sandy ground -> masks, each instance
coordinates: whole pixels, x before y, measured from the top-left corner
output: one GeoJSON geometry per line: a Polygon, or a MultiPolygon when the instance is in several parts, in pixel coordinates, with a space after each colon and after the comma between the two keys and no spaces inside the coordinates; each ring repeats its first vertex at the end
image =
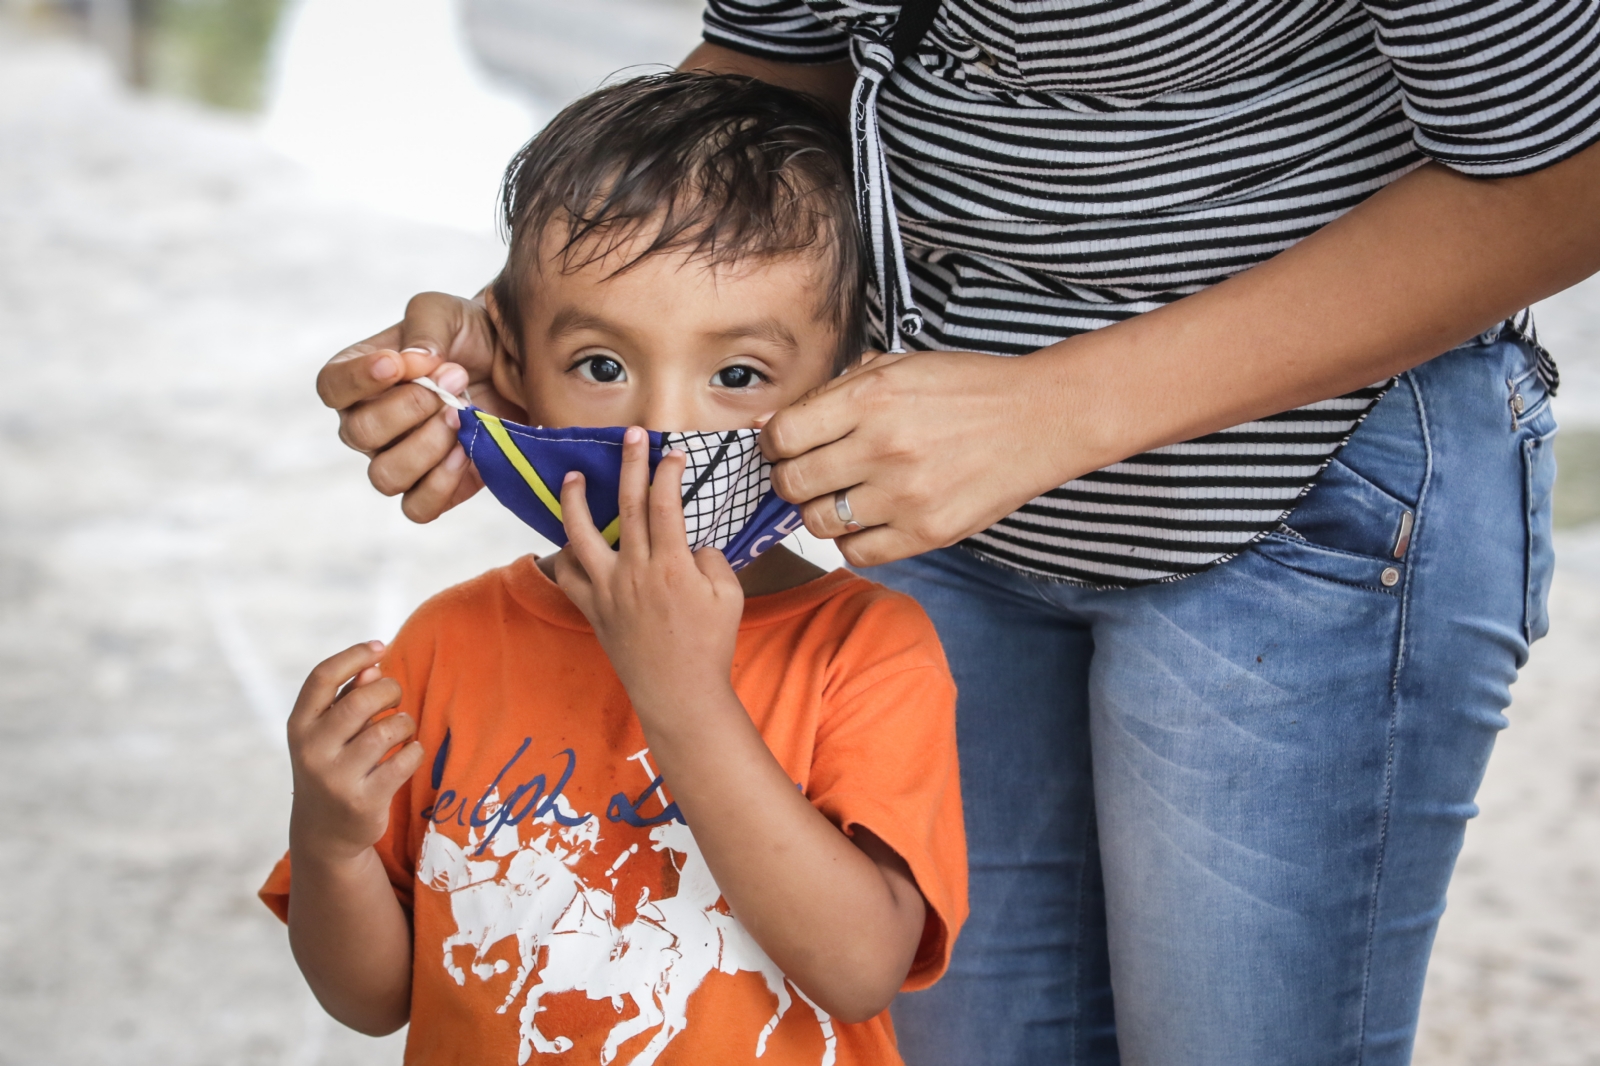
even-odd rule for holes
{"type": "MultiPolygon", "coordinates": [[[[284,843],[289,790],[280,723],[299,678],[322,655],[356,640],[389,633],[423,595],[533,547],[523,527],[486,501],[421,529],[364,486],[361,461],[339,445],[310,388],[316,366],[337,346],[392,318],[408,294],[426,288],[471,289],[499,265],[496,240],[393,220],[322,201],[245,126],[175,104],[127,99],[78,52],[0,38],[0,502],[0,1066],[397,1063],[399,1040],[369,1041],[328,1022],[302,988],[280,927],[252,894],[284,843]]],[[[1600,1061],[1600,726],[1594,715],[1600,683],[1600,533],[1564,533],[1550,638],[1536,649],[1480,800],[1430,976],[1418,1062],[1562,1066],[1600,1061]]],[[[1600,285],[1552,306],[1546,329],[1573,382],[1560,410],[1600,424],[1600,361],[1583,350],[1600,337],[1600,285]]]]}

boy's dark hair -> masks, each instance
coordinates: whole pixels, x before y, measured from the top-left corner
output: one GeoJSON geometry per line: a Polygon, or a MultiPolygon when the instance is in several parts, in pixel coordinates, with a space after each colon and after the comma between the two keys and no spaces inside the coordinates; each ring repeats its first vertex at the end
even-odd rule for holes
{"type": "Polygon", "coordinates": [[[510,246],[507,264],[492,286],[512,352],[519,352],[523,326],[519,300],[538,268],[539,245],[549,225],[565,225],[566,238],[558,253],[563,269],[579,269],[598,260],[646,227],[658,226],[651,241],[617,272],[660,250],[685,250],[713,265],[820,250],[829,269],[820,312],[836,322],[841,337],[835,371],[854,363],[865,344],[864,259],[854,209],[847,148],[835,116],[811,97],[741,76],[678,72],[646,75],[605,87],[569,105],[518,152],[506,171],[501,192],[502,220],[510,246]]]}

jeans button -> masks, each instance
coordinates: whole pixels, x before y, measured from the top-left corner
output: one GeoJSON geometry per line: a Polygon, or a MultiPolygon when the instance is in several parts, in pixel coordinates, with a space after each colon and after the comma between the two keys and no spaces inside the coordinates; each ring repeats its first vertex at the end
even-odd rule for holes
{"type": "Polygon", "coordinates": [[[1385,587],[1392,587],[1397,584],[1400,578],[1399,571],[1393,567],[1385,567],[1380,575],[1380,583],[1385,587]]]}

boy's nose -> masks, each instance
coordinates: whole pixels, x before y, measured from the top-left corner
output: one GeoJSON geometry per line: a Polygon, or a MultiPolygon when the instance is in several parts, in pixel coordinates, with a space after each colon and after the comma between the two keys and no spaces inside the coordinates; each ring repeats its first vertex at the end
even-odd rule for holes
{"type": "Polygon", "coordinates": [[[704,418],[694,401],[693,391],[676,383],[657,383],[640,397],[635,424],[654,431],[686,431],[708,428],[697,423],[704,418]]]}

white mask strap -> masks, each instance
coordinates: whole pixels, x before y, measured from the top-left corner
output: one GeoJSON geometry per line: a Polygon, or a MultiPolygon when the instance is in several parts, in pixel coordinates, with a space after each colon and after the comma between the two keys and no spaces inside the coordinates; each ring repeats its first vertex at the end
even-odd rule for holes
{"type": "Polygon", "coordinates": [[[470,404],[448,392],[429,377],[420,377],[415,379],[411,379],[411,383],[417,384],[438,395],[445,404],[459,411],[465,411],[470,404]]]}

